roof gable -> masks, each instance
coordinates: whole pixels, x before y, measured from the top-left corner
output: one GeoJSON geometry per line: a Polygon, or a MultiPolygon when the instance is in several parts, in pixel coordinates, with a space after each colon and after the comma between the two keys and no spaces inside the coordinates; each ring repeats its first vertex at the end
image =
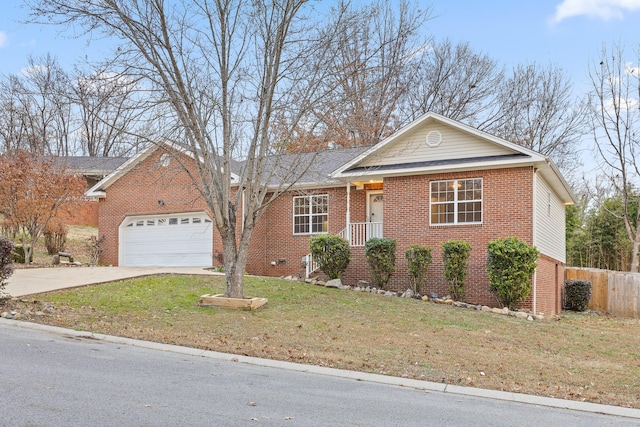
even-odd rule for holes
{"type": "MultiPolygon", "coordinates": [[[[167,142],[160,142],[151,144],[134,156],[122,164],[114,171],[88,190],[85,194],[90,197],[105,197],[105,190],[157,150],[162,149],[168,151],[174,151],[191,158],[195,158],[194,154],[189,150],[178,144],[174,144],[167,142]]],[[[237,180],[239,176],[232,172],[232,180],[237,180]]],[[[202,157],[198,156],[198,160],[203,161],[202,157]]]]}
{"type": "Polygon", "coordinates": [[[545,157],[533,151],[434,113],[426,113],[353,160],[332,173],[334,178],[353,176],[393,170],[396,174],[404,172],[413,173],[419,170],[426,172],[430,169],[441,170],[459,165],[465,168],[476,166],[506,166],[531,162],[544,161],[545,157]]]}
{"type": "Polygon", "coordinates": [[[550,159],[536,152],[435,113],[430,112],[423,115],[336,170],[331,174],[331,178],[349,181],[360,181],[364,179],[381,179],[386,176],[412,175],[465,170],[514,167],[530,165],[540,170],[553,188],[565,203],[574,203],[575,199],[567,183],[550,159]]]}

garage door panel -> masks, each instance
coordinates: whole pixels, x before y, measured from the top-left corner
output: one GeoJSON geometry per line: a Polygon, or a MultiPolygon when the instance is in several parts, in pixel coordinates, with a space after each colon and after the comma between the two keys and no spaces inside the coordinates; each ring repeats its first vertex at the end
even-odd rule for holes
{"type": "Polygon", "coordinates": [[[121,226],[120,264],[124,266],[210,266],[212,262],[213,226],[209,218],[204,213],[196,214],[173,214],[165,216],[141,217],[128,217],[121,226]]]}

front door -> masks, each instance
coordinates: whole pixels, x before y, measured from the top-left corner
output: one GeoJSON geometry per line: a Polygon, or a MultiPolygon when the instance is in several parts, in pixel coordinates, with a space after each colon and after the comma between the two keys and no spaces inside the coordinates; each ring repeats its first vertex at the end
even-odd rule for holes
{"type": "Polygon", "coordinates": [[[369,195],[369,222],[376,222],[383,223],[383,193],[374,193],[369,195]]]}
{"type": "Polygon", "coordinates": [[[383,224],[383,193],[369,193],[369,219],[368,230],[367,234],[368,238],[375,237],[382,237],[383,224]]]}

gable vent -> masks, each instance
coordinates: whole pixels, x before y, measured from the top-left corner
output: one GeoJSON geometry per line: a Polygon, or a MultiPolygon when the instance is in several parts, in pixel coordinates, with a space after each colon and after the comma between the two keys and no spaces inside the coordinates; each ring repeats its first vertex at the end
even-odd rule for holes
{"type": "Polygon", "coordinates": [[[428,146],[431,147],[435,147],[439,146],[442,141],[442,135],[439,131],[435,130],[431,130],[427,135],[426,140],[428,146]]]}

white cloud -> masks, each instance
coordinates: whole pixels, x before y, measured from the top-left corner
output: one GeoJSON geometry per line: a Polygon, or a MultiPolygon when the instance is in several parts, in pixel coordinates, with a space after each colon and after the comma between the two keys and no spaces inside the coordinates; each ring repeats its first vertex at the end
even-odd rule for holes
{"type": "Polygon", "coordinates": [[[607,21],[607,20],[616,19],[620,20],[624,18],[624,13],[640,10],[640,0],[563,0],[560,4],[556,6],[556,11],[550,22],[557,23],[568,18],[579,16],[586,16],[607,21]]]}
{"type": "Polygon", "coordinates": [[[0,31],[0,48],[2,48],[8,45],[8,39],[7,35],[4,31],[0,31]]]}

